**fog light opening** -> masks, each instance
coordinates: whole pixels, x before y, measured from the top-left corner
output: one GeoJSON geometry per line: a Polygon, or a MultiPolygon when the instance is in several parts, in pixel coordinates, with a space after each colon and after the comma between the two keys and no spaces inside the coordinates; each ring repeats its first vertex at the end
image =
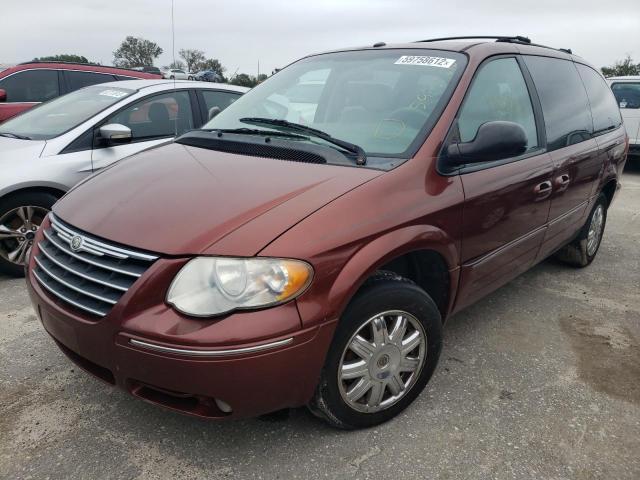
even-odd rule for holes
{"type": "Polygon", "coordinates": [[[232,409],[230,405],[220,399],[214,398],[216,405],[222,412],[227,413],[231,413],[232,409]]]}

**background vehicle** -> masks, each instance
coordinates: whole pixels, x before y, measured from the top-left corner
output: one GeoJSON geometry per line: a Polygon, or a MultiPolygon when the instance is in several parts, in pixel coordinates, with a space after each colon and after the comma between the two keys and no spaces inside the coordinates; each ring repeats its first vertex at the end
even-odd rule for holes
{"type": "Polygon", "coordinates": [[[152,66],[144,66],[142,67],[137,67],[133,68],[133,70],[140,71],[148,73],[156,74],[157,75],[162,76],[162,72],[161,71],[158,67],[152,66]]]}
{"type": "Polygon", "coordinates": [[[88,175],[132,154],[169,141],[188,130],[200,127],[208,118],[210,109],[222,110],[248,89],[229,85],[209,86],[194,82],[175,82],[163,80],[134,80],[108,83],[85,88],[59,98],[15,117],[0,125],[0,256],[0,271],[21,276],[23,263],[33,236],[52,204],[70,188],[88,175]]]}
{"type": "Polygon", "coordinates": [[[188,80],[189,74],[183,70],[179,69],[169,69],[165,70],[162,70],[162,74],[163,78],[168,79],[184,80],[188,80]]]}
{"type": "Polygon", "coordinates": [[[626,76],[622,77],[611,77],[606,79],[611,87],[620,108],[627,132],[629,136],[630,147],[629,154],[636,156],[640,156],[640,76],[626,76]]]}
{"type": "Polygon", "coordinates": [[[195,74],[194,80],[220,83],[222,81],[222,77],[216,72],[209,70],[204,70],[206,71],[201,71],[195,74]]]}
{"type": "Polygon", "coordinates": [[[313,412],[338,428],[368,428],[396,416],[421,393],[435,370],[443,344],[441,330],[446,319],[556,252],[574,267],[585,267],[595,259],[605,229],[607,210],[619,185],[629,144],[615,99],[600,72],[566,51],[534,45],[524,36],[427,40],[403,45],[377,45],[310,56],[290,65],[244,95],[199,130],[186,133],[174,143],[131,157],[74,189],[57,203],[39,233],[29,262],[28,287],[42,322],[68,356],[96,375],[149,402],[207,418],[240,417],[308,404],[313,412]],[[286,121],[289,111],[277,97],[299,105],[295,87],[321,71],[326,74],[310,126],[286,121]],[[90,266],[79,275],[65,273],[76,266],[72,251],[90,266]]]}
{"type": "Polygon", "coordinates": [[[0,72],[0,122],[36,105],[86,86],[117,80],[142,79],[156,79],[160,77],[151,73],[119,68],[88,64],[80,64],[60,62],[27,62],[16,66],[8,68],[0,72]]]}

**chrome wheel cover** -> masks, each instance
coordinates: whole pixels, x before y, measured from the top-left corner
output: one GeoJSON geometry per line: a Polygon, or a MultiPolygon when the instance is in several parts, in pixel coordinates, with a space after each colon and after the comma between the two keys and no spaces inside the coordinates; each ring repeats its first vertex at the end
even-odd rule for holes
{"type": "Polygon", "coordinates": [[[380,313],[364,322],[356,331],[343,351],[337,374],[340,393],[342,398],[350,407],[359,412],[372,413],[384,410],[396,403],[408,393],[418,379],[426,359],[427,347],[427,337],[422,325],[415,316],[401,310],[394,310],[380,313]]]}
{"type": "Polygon", "coordinates": [[[41,207],[33,206],[21,206],[7,212],[0,217],[0,258],[16,265],[24,265],[32,245],[35,234],[47,214],[49,210],[41,207]]]}
{"type": "Polygon", "coordinates": [[[602,204],[599,204],[594,211],[592,215],[589,227],[587,241],[587,253],[589,256],[593,256],[597,250],[598,247],[601,240],[604,227],[604,208],[602,204]]]}

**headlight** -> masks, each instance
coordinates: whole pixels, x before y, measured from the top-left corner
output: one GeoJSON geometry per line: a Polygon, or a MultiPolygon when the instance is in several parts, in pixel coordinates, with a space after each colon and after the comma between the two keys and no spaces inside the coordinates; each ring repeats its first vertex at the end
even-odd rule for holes
{"type": "Polygon", "coordinates": [[[167,302],[183,313],[195,316],[210,316],[223,314],[235,310],[267,307],[283,303],[294,298],[303,292],[310,283],[313,275],[312,267],[305,262],[297,260],[261,258],[198,257],[188,262],[176,276],[171,285],[167,297],[167,302]]]}

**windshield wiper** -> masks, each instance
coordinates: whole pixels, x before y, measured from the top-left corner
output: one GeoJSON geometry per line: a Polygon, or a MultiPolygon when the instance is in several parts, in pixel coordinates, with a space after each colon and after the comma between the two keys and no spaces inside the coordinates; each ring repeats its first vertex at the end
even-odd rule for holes
{"type": "Polygon", "coordinates": [[[280,131],[270,130],[265,130],[245,128],[225,129],[221,129],[217,128],[215,129],[203,129],[204,131],[211,132],[219,132],[223,134],[237,134],[256,135],[271,136],[284,137],[307,140],[310,139],[306,136],[290,133],[280,131]]]}
{"type": "Polygon", "coordinates": [[[31,137],[10,133],[0,132],[0,136],[3,136],[8,138],[12,138],[26,140],[31,140],[31,137]]]}
{"type": "Polygon", "coordinates": [[[239,119],[239,121],[247,124],[266,125],[283,128],[314,136],[334,145],[338,146],[356,155],[356,165],[366,165],[366,154],[363,148],[355,144],[342,140],[334,138],[329,134],[320,130],[300,124],[280,119],[274,119],[258,117],[247,117],[239,119]]]}

